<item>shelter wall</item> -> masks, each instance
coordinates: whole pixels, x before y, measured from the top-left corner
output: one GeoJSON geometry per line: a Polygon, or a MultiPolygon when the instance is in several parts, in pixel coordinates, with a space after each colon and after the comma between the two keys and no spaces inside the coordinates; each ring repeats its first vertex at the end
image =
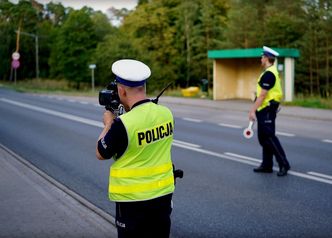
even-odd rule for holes
{"type": "Polygon", "coordinates": [[[216,59],[214,62],[214,100],[231,99],[237,98],[242,99],[253,99],[256,88],[256,83],[259,76],[262,71],[259,58],[244,58],[238,59],[216,59]]]}

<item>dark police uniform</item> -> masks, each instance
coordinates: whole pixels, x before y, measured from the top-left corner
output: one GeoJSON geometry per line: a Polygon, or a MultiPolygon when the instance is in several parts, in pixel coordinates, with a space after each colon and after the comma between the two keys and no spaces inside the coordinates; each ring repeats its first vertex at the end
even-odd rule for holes
{"type": "Polygon", "coordinates": [[[257,91],[264,89],[268,91],[267,95],[261,106],[257,109],[256,114],[258,125],[258,139],[263,151],[263,159],[262,163],[260,167],[253,170],[256,172],[272,172],[273,162],[273,154],[276,159],[280,169],[278,176],[282,176],[286,174],[281,170],[289,170],[290,166],[285,153],[275,133],[275,122],[279,106],[280,100],[282,95],[280,81],[276,68],[272,65],[263,72],[258,81],[257,91]]]}
{"type": "MultiPolygon", "coordinates": [[[[267,106],[261,110],[256,112],[256,115],[258,123],[258,136],[259,142],[263,148],[263,167],[268,168],[273,168],[273,155],[275,155],[277,161],[280,167],[284,166],[289,167],[289,163],[288,162],[284,151],[278,139],[275,134],[275,124],[276,116],[279,106],[279,102],[275,101],[276,100],[271,100],[269,106],[267,106]]],[[[267,70],[262,77],[259,83],[260,87],[266,90],[270,90],[274,85],[276,80],[274,74],[267,70]]]]}

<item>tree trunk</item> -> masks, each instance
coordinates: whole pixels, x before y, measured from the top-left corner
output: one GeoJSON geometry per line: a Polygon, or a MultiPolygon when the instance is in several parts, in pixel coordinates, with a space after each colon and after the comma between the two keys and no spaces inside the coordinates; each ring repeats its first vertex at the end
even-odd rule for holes
{"type": "Polygon", "coordinates": [[[189,87],[190,74],[191,60],[191,53],[190,36],[190,29],[189,22],[188,18],[187,11],[185,13],[185,29],[186,47],[186,55],[187,69],[186,82],[186,86],[189,87]]]}
{"type": "Polygon", "coordinates": [[[321,95],[320,84],[319,66],[319,61],[318,63],[319,58],[318,49],[319,48],[318,43],[317,34],[318,34],[316,30],[315,32],[314,39],[315,45],[314,43],[315,49],[315,66],[316,78],[317,94],[319,96],[321,95]]]}
{"type": "Polygon", "coordinates": [[[325,94],[328,99],[330,95],[329,75],[329,63],[330,65],[329,58],[329,38],[326,34],[326,67],[325,71],[326,73],[326,77],[325,94]]]}

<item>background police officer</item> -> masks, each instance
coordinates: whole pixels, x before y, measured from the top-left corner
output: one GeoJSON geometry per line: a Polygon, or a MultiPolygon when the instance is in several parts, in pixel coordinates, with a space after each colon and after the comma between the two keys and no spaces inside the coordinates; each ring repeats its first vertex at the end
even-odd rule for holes
{"type": "Polygon", "coordinates": [[[272,173],[273,161],[273,155],[274,155],[279,166],[278,176],[285,176],[290,168],[290,166],[285,153],[275,133],[275,122],[279,104],[282,98],[282,91],[280,79],[276,66],[274,65],[275,59],[279,54],[279,53],[269,47],[263,46],[263,53],[261,59],[261,64],[265,71],[259,76],[257,87],[257,96],[254,104],[249,113],[249,120],[254,121],[257,117],[258,127],[258,139],[263,151],[263,156],[261,165],[257,168],[254,169],[254,172],[259,172],[272,173]]]}
{"type": "Polygon", "coordinates": [[[173,137],[174,120],[172,114],[168,108],[154,103],[146,97],[145,86],[146,79],[150,76],[151,72],[148,66],[137,60],[124,59],[115,62],[112,66],[112,71],[116,76],[119,97],[127,112],[117,118],[109,111],[104,112],[103,122],[105,126],[98,139],[96,153],[99,160],[114,158],[115,162],[111,165],[109,183],[109,199],[116,202],[116,223],[119,237],[169,237],[171,223],[170,216],[172,209],[171,204],[172,194],[174,190],[174,181],[171,157],[171,148],[173,137]]]}

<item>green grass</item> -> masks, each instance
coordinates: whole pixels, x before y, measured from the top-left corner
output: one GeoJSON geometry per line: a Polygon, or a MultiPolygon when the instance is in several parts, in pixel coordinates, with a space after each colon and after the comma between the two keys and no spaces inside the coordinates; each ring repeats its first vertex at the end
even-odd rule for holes
{"type": "Polygon", "coordinates": [[[15,90],[19,92],[38,93],[45,94],[58,94],[78,96],[86,96],[97,97],[98,95],[98,91],[101,89],[96,87],[93,93],[91,89],[91,85],[82,83],[79,91],[75,89],[68,81],[64,80],[60,80],[40,79],[38,80],[34,79],[32,80],[27,80],[17,81],[17,83],[6,81],[0,81],[0,87],[4,87],[9,88],[15,90]]]}
{"type": "MultiPolygon", "coordinates": [[[[21,80],[14,84],[13,82],[5,81],[0,81],[0,87],[10,88],[17,91],[22,92],[36,93],[51,94],[56,94],[76,96],[81,96],[98,97],[98,92],[103,88],[95,88],[95,92],[92,92],[90,84],[86,83],[81,83],[81,89],[79,90],[74,89],[72,85],[68,81],[64,80],[60,80],[40,79],[38,80],[34,79],[32,80],[21,80]]],[[[332,98],[327,99],[318,97],[312,97],[296,96],[293,102],[283,102],[284,105],[294,106],[298,106],[311,108],[332,109],[332,98]]],[[[166,90],[163,95],[168,96],[179,97],[183,97],[181,92],[181,88],[175,88],[166,90]]],[[[197,95],[196,95],[191,98],[205,98],[211,100],[212,98],[212,90],[209,90],[209,95],[200,91],[197,95]]],[[[150,97],[154,97],[158,95],[159,91],[151,93],[150,97]]]]}
{"type": "Polygon", "coordinates": [[[328,109],[332,109],[332,98],[326,99],[328,98],[312,97],[306,97],[300,96],[298,97],[294,97],[296,98],[292,101],[294,102],[285,102],[283,103],[284,105],[297,106],[312,108],[328,109]]]}

